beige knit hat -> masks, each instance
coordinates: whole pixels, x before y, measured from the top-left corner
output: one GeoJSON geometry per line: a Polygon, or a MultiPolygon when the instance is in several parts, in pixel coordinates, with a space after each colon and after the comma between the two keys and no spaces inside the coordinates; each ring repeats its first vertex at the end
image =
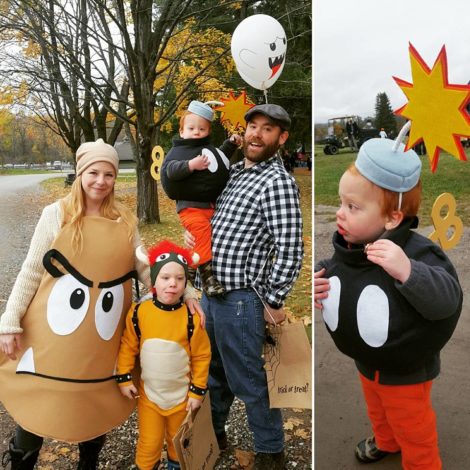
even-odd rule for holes
{"type": "Polygon", "coordinates": [[[95,162],[103,161],[112,164],[116,171],[116,175],[118,174],[119,158],[117,152],[114,147],[106,143],[101,138],[94,142],[85,142],[77,149],[76,156],[76,172],[77,176],[81,175],[85,169],[95,162]]]}

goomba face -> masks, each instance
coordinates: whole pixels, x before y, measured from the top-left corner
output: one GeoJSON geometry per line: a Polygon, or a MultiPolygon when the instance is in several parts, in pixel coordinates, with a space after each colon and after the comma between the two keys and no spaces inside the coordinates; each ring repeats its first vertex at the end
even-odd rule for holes
{"type": "Polygon", "coordinates": [[[85,217],[82,230],[84,243],[82,253],[76,253],[70,246],[71,228],[66,224],[43,259],[45,273],[35,296],[22,320],[22,348],[15,362],[0,357],[0,399],[17,423],[36,434],[72,442],[80,442],[103,434],[124,421],[135,405],[121,395],[113,377],[125,316],[131,304],[134,261],[134,249],[128,238],[127,228],[122,221],[114,221],[98,217],[85,217]]]}
{"type": "Polygon", "coordinates": [[[114,372],[114,360],[117,351],[116,344],[121,336],[124,307],[130,304],[130,287],[132,271],[125,272],[117,278],[109,279],[99,264],[93,263],[93,272],[85,276],[79,268],[75,268],[63,254],[56,250],[50,250],[44,258],[44,264],[47,271],[52,277],[50,291],[36,297],[29,308],[37,313],[26,318],[23,326],[25,331],[24,354],[19,358],[16,373],[34,375],[46,379],[73,382],[93,382],[109,380],[114,372]]]}

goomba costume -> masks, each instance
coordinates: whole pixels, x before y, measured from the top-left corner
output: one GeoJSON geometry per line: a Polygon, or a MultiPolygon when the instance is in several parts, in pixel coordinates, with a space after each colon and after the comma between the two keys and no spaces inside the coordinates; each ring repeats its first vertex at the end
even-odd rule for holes
{"type": "Polygon", "coordinates": [[[36,294],[22,320],[22,350],[15,361],[0,356],[0,399],[15,421],[23,428],[37,435],[72,442],[82,442],[102,435],[126,420],[135,406],[133,402],[123,397],[120,393],[114,379],[114,370],[126,313],[131,303],[133,270],[135,261],[133,244],[129,242],[127,225],[121,220],[110,220],[102,217],[88,216],[83,219],[83,249],[80,254],[73,251],[70,241],[72,237],[70,225],[64,225],[44,258],[45,272],[36,294]]]}

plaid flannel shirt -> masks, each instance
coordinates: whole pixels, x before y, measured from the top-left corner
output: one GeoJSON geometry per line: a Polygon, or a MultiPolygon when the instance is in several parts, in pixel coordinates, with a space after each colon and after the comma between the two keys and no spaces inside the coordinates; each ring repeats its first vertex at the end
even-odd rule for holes
{"type": "Polygon", "coordinates": [[[280,308],[298,276],[301,267],[303,254],[302,225],[298,188],[293,177],[288,174],[276,155],[245,170],[243,161],[231,166],[229,182],[217,200],[215,214],[212,220],[212,262],[214,273],[226,290],[254,287],[268,304],[274,308],[280,308]]]}

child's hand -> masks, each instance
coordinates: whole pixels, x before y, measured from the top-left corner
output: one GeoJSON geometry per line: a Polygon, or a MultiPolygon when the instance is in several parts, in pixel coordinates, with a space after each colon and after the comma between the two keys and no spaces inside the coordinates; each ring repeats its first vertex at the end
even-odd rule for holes
{"type": "Polygon", "coordinates": [[[243,141],[242,137],[237,134],[233,134],[230,138],[230,142],[239,146],[241,145],[243,141]]]}
{"type": "Polygon", "coordinates": [[[330,283],[328,278],[323,277],[327,269],[323,268],[321,270],[314,273],[314,304],[315,308],[322,309],[323,307],[321,301],[328,297],[328,292],[330,289],[330,283]]]}
{"type": "Polygon", "coordinates": [[[121,393],[126,397],[130,399],[134,399],[139,398],[137,388],[132,384],[130,385],[119,386],[121,393]]]}
{"type": "Polygon", "coordinates": [[[196,170],[201,171],[207,169],[209,166],[209,158],[206,156],[202,155],[198,155],[198,156],[190,160],[188,164],[189,164],[189,168],[191,172],[196,170]]]}
{"type": "Polygon", "coordinates": [[[187,230],[183,234],[185,246],[191,250],[194,250],[196,242],[196,238],[187,230]]]}
{"type": "Polygon", "coordinates": [[[386,239],[379,239],[367,247],[367,258],[372,262],[380,266],[392,277],[402,283],[407,281],[411,273],[411,261],[400,247],[390,240],[386,239]]]}
{"type": "Polygon", "coordinates": [[[189,411],[189,410],[193,411],[197,409],[201,406],[202,402],[202,399],[198,399],[191,397],[189,397],[187,403],[186,410],[189,411]]]}
{"type": "Polygon", "coordinates": [[[21,343],[21,334],[0,334],[0,351],[1,351],[12,360],[16,359],[15,351],[19,352],[22,348],[21,343]]]}

